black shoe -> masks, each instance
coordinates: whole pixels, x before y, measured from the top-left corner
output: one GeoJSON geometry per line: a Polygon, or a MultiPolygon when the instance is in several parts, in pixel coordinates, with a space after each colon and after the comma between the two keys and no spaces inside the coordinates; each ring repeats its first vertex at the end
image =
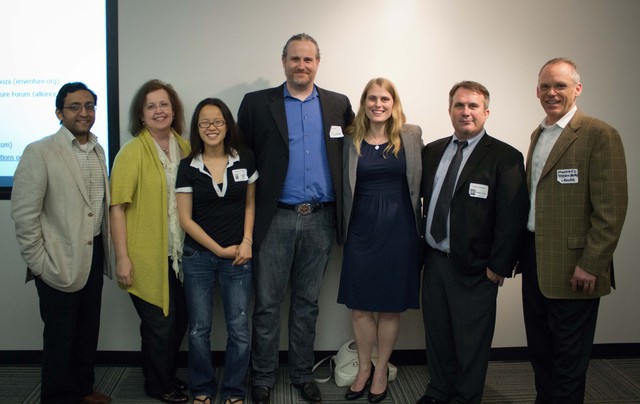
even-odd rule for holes
{"type": "Polygon", "coordinates": [[[375,372],[375,367],[372,363],[372,369],[371,367],[370,375],[363,388],[359,391],[355,391],[351,389],[351,387],[350,386],[348,390],[345,394],[345,399],[349,401],[351,401],[359,399],[363,397],[366,389],[371,383],[375,372]]]}
{"type": "Polygon", "coordinates": [[[308,402],[314,403],[318,403],[322,401],[321,395],[320,391],[315,383],[311,381],[305,382],[298,384],[294,383],[293,386],[299,390],[303,399],[308,402]]]}
{"type": "Polygon", "coordinates": [[[388,386],[389,370],[388,365],[387,367],[387,386],[383,392],[378,394],[371,393],[370,389],[368,395],[368,401],[371,403],[378,403],[382,401],[386,398],[388,386]]]}
{"type": "Polygon", "coordinates": [[[367,387],[366,385],[359,391],[353,391],[350,387],[348,390],[345,394],[345,400],[350,401],[356,400],[361,398],[365,395],[364,394],[367,387]]]}
{"type": "Polygon", "coordinates": [[[175,376],[172,380],[172,384],[175,389],[179,391],[184,391],[188,389],[188,386],[186,382],[176,377],[175,376]]]}
{"type": "Polygon", "coordinates": [[[188,396],[187,396],[181,392],[173,390],[175,391],[158,395],[154,394],[148,394],[149,396],[159,400],[165,403],[170,403],[168,404],[177,403],[183,403],[188,401],[188,396]]]}
{"type": "Polygon", "coordinates": [[[385,388],[385,389],[382,393],[376,394],[370,392],[372,391],[369,391],[368,397],[368,401],[371,403],[378,403],[382,401],[386,398],[387,394],[387,388],[385,388]]]}
{"type": "Polygon", "coordinates": [[[252,387],[252,402],[259,404],[268,404],[270,400],[270,388],[267,386],[258,385],[252,387]]]}
{"type": "Polygon", "coordinates": [[[416,403],[417,404],[444,404],[448,402],[446,401],[441,401],[436,399],[429,395],[426,394],[420,398],[416,403]]]}

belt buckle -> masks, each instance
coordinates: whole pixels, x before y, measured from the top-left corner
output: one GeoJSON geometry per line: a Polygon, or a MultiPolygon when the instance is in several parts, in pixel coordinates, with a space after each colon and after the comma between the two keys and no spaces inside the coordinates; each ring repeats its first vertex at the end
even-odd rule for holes
{"type": "Polygon", "coordinates": [[[305,215],[309,214],[313,212],[313,205],[310,203],[301,203],[303,204],[296,205],[295,210],[298,214],[305,215]]]}

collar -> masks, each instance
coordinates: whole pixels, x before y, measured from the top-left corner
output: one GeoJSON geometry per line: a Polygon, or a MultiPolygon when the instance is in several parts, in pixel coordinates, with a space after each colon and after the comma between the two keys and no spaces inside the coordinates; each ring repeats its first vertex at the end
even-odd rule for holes
{"type": "MultiPolygon", "coordinates": [[[[314,83],[313,87],[312,92],[304,101],[307,101],[315,98],[318,97],[318,93],[316,85],[314,83]]],[[[288,90],[287,86],[285,81],[283,85],[283,90],[284,98],[295,99],[297,100],[297,98],[293,97],[288,90]]]]}
{"type": "Polygon", "coordinates": [[[461,142],[466,140],[468,143],[467,148],[471,147],[473,145],[478,142],[483,137],[486,132],[483,128],[478,134],[473,137],[469,139],[460,139],[454,132],[451,139],[450,143],[453,143],[454,140],[459,140],[457,141],[461,142]]]}
{"type": "Polygon", "coordinates": [[[98,137],[91,132],[89,132],[88,137],[88,141],[84,144],[80,144],[76,137],[65,127],[63,126],[65,130],[64,132],[68,141],[72,146],[76,145],[82,150],[86,152],[91,150],[97,145],[98,141],[98,137]]]}
{"type": "Polygon", "coordinates": [[[560,119],[555,123],[551,125],[546,124],[546,116],[541,122],[540,126],[544,131],[544,129],[548,129],[556,125],[561,128],[562,128],[563,130],[573,117],[577,111],[577,107],[575,104],[574,107],[569,111],[560,119]]]}
{"type": "MultiPolygon", "coordinates": [[[[202,152],[194,156],[189,166],[198,169],[202,173],[211,176],[205,169],[204,163],[202,157],[202,152]]],[[[238,152],[236,150],[232,150],[232,154],[228,155],[228,160],[227,167],[232,166],[236,162],[240,160],[238,152]]]]}

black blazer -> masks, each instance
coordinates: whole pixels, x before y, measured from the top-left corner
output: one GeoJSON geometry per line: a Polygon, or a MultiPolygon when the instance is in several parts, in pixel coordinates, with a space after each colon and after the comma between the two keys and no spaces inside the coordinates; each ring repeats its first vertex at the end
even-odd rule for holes
{"type": "MultiPolygon", "coordinates": [[[[288,131],[284,101],[284,84],[277,87],[249,93],[245,95],[238,111],[238,124],[244,136],[247,146],[254,152],[259,178],[256,187],[256,215],[254,229],[254,242],[258,247],[265,237],[276,211],[278,202],[281,196],[287,172],[289,158],[288,131]]],[[[322,111],[324,136],[329,167],[336,199],[336,229],[337,239],[340,244],[340,231],[342,224],[342,152],[344,137],[330,137],[329,132],[332,126],[340,126],[343,132],[353,119],[354,115],[349,99],[343,95],[316,87],[322,111]]]]}
{"type": "MultiPolygon", "coordinates": [[[[463,168],[455,188],[450,211],[450,239],[451,255],[455,265],[463,274],[472,275],[484,271],[487,266],[498,275],[510,277],[517,262],[519,243],[525,229],[529,210],[529,201],[522,154],[511,146],[490,136],[485,133],[476,146],[463,168]],[[471,197],[469,193],[471,183],[480,184],[488,186],[487,198],[471,197]]],[[[424,200],[423,220],[425,224],[431,198],[435,174],[446,147],[451,140],[451,136],[429,143],[423,151],[423,176],[421,189],[424,200]]]]}

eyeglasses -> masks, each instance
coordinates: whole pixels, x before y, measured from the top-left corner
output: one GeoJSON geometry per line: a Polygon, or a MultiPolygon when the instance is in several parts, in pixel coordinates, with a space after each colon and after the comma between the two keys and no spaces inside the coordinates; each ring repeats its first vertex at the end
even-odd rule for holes
{"type": "Polygon", "coordinates": [[[212,121],[202,121],[198,123],[198,127],[200,128],[207,129],[212,125],[215,127],[220,127],[224,126],[226,122],[223,120],[216,120],[212,121]]]}
{"type": "Polygon", "coordinates": [[[562,92],[566,91],[569,87],[575,86],[575,84],[555,83],[557,84],[552,85],[548,84],[543,84],[539,85],[539,89],[541,93],[546,93],[553,89],[557,92],[562,92]]]}
{"type": "Polygon", "coordinates": [[[87,111],[90,112],[94,112],[97,106],[93,103],[85,103],[84,105],[77,103],[76,104],[72,104],[68,106],[63,106],[63,109],[68,109],[75,113],[80,112],[83,108],[87,111]]]}
{"type": "Polygon", "coordinates": [[[156,110],[159,107],[161,110],[166,111],[170,109],[171,108],[171,104],[166,102],[162,102],[159,104],[149,104],[144,107],[146,110],[151,112],[156,110]]]}

